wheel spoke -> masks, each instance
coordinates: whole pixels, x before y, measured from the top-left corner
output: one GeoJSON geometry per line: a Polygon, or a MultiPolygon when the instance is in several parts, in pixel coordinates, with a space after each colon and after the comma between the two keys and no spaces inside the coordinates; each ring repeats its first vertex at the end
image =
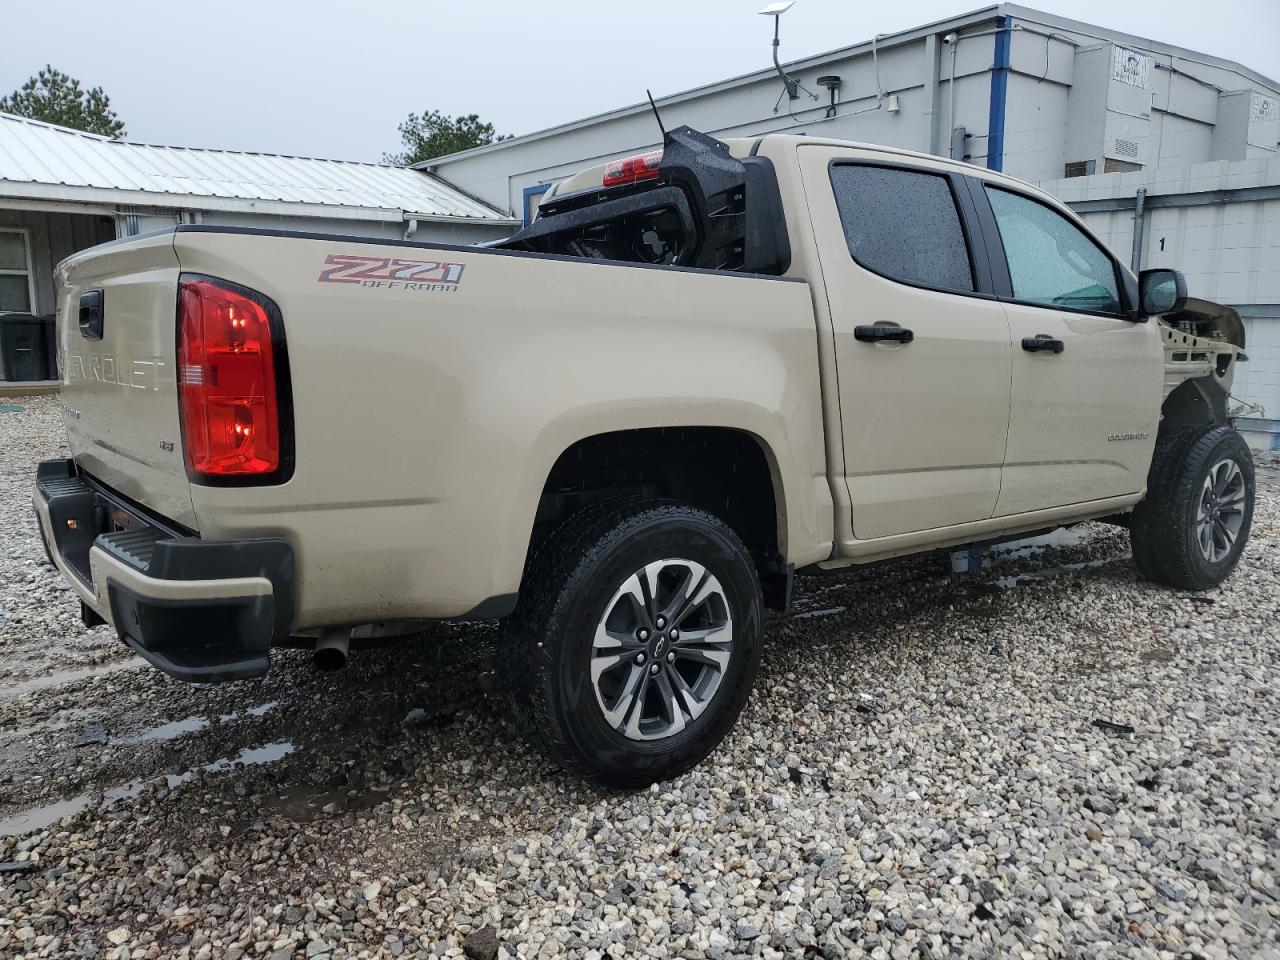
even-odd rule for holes
{"type": "Polygon", "coordinates": [[[652,627],[652,618],[648,599],[641,578],[638,574],[633,574],[621,587],[610,606],[610,613],[619,599],[625,599],[629,604],[634,623],[638,626],[652,627]]]}
{"type": "Polygon", "coordinates": [[[1214,488],[1214,492],[1219,498],[1223,495],[1229,486],[1239,473],[1239,469],[1233,461],[1224,461],[1216,467],[1217,477],[1214,488]]]}
{"type": "Polygon", "coordinates": [[[591,675],[593,683],[598,682],[601,676],[608,672],[629,661],[634,660],[635,653],[627,652],[620,652],[593,657],[591,664],[591,675]]]}
{"type": "Polygon", "coordinates": [[[671,677],[671,671],[665,669],[656,676],[655,680],[663,705],[664,716],[668,724],[667,734],[671,735],[682,731],[686,725],[686,720],[682,705],[672,684],[671,677]]]}
{"type": "Polygon", "coordinates": [[[688,660],[710,665],[723,670],[729,661],[731,654],[728,649],[720,649],[698,646],[677,648],[675,652],[678,659],[688,660]]]}
{"type": "Polygon", "coordinates": [[[663,608],[661,612],[668,622],[677,626],[687,612],[686,608],[699,589],[711,578],[702,565],[690,562],[686,568],[686,572],[679,585],[663,608]]]}
{"type": "Polygon", "coordinates": [[[648,669],[634,664],[612,705],[603,705],[606,720],[614,729],[623,730],[629,714],[636,705],[638,694],[642,694],[648,675],[648,669]]]}
{"type": "Polygon", "coordinates": [[[638,686],[633,695],[626,716],[626,724],[623,732],[628,736],[634,739],[642,739],[642,733],[640,727],[641,722],[644,718],[650,675],[648,668],[638,668],[639,678],[638,686]]]}
{"type": "Polygon", "coordinates": [[[712,596],[721,592],[720,583],[708,574],[699,586],[697,590],[673,620],[674,624],[679,625],[706,602],[712,596]]]}
{"type": "Polygon", "coordinates": [[[683,707],[689,716],[690,720],[696,719],[703,711],[709,699],[700,699],[688,685],[678,670],[670,669],[669,674],[672,686],[683,707]]]}
{"type": "Polygon", "coordinates": [[[1213,548],[1212,543],[1212,522],[1207,520],[1200,524],[1198,530],[1198,537],[1201,549],[1206,557],[1212,559],[1213,548]]]}

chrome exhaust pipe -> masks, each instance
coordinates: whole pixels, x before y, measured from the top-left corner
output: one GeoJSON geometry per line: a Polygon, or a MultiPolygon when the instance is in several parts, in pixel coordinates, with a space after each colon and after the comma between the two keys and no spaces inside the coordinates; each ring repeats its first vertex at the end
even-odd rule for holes
{"type": "Polygon", "coordinates": [[[315,645],[313,656],[314,665],[319,671],[332,672],[342,669],[346,664],[350,640],[350,629],[329,629],[322,632],[315,645]]]}

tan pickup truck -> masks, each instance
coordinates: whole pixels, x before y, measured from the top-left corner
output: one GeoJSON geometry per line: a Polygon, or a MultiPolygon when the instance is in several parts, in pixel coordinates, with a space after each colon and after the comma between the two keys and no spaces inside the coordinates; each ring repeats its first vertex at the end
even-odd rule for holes
{"type": "Polygon", "coordinates": [[[1134,276],[1061,204],[1025,183],[969,165],[887,148],[790,135],[720,142],[683,127],[668,134],[662,152],[605,164],[558,184],[531,225],[496,246],[460,247],[194,225],[96,247],[58,268],[62,398],[72,458],[40,465],[34,502],[49,555],[81,598],[86,622],[107,622],[145,659],[177,677],[209,683],[266,672],[272,646],[311,644],[321,667],[342,664],[351,643],[437,619],[503,619],[514,702],[530,739],[567,767],[603,783],[639,784],[669,777],[699,762],[735,723],[760,665],[763,607],[786,608],[792,577],[966,544],[990,543],[1099,517],[1129,526],[1139,573],[1179,589],[1205,589],[1229,576],[1248,537],[1255,489],[1251,454],[1228,423],[1228,390],[1244,344],[1238,319],[1188,304],[1182,277],[1165,269],[1134,276]]]}

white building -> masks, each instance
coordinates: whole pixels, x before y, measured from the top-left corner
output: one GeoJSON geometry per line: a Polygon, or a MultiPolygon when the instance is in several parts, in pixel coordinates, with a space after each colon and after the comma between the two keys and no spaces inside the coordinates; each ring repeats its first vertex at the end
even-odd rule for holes
{"type": "MultiPolygon", "coordinates": [[[[783,80],[770,68],[663,98],[657,102],[667,127],[685,124],[723,138],[789,131],[895,145],[964,159],[1038,183],[1074,205],[1123,258],[1139,266],[1173,266],[1185,270],[1193,295],[1232,305],[1246,321],[1249,361],[1236,380],[1240,401],[1264,408],[1270,418],[1248,423],[1258,444],[1280,446],[1280,84],[1236,62],[1010,4],[1002,4],[784,65],[801,86],[797,100],[786,96],[783,80]],[[1145,190],[1141,244],[1132,244],[1138,190],[1145,190]]],[[[549,184],[586,165],[655,148],[660,136],[648,103],[638,104],[439,159],[421,166],[472,195],[526,221],[549,184]]],[[[760,51],[764,61],[768,38],[762,28],[760,51]]]]}

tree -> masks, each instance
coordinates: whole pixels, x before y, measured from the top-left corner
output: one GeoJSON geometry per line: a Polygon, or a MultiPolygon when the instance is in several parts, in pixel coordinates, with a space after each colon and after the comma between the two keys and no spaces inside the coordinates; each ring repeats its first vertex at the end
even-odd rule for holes
{"type": "Polygon", "coordinates": [[[398,154],[383,154],[384,162],[400,166],[407,166],[456,152],[504,140],[510,137],[496,134],[493,124],[482,122],[476,114],[462,115],[452,118],[433,110],[420,115],[412,113],[397,127],[406,151],[398,154]]]}
{"type": "Polygon", "coordinates": [[[47,65],[36,77],[30,79],[18,90],[0,100],[0,112],[5,112],[118,139],[125,135],[124,124],[110,108],[110,101],[100,86],[84,91],[79,81],[47,65]]]}

